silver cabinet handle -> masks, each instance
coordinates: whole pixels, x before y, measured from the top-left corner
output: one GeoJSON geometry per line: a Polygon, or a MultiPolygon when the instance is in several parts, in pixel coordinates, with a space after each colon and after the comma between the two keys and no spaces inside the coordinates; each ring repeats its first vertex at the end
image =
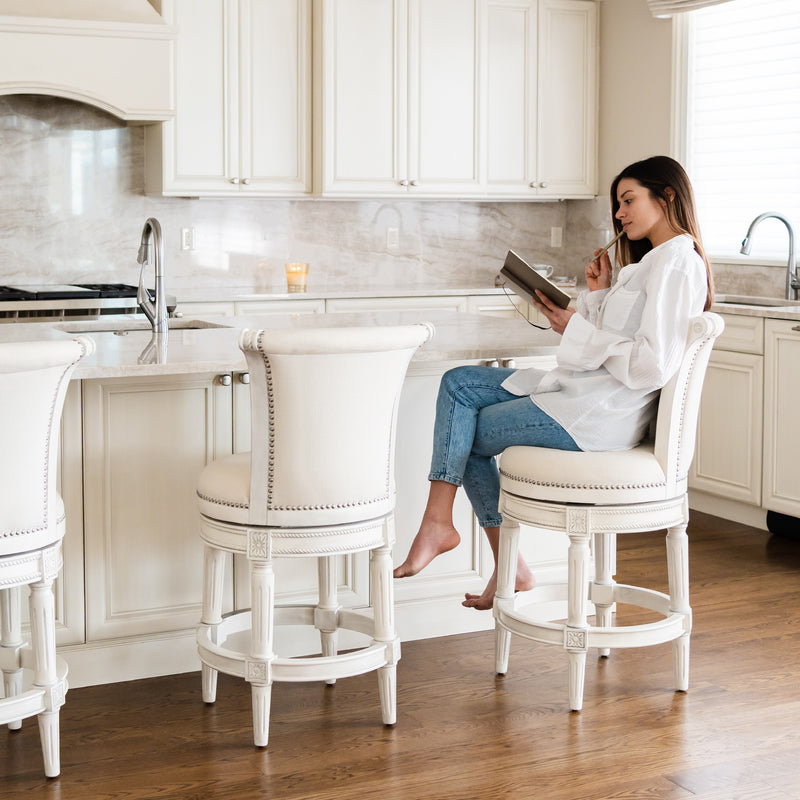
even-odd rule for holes
{"type": "Polygon", "coordinates": [[[404,180],[399,181],[399,184],[404,187],[406,187],[409,185],[409,181],[404,179],[404,180]]]}
{"type": "Polygon", "coordinates": [[[537,188],[537,184],[538,185],[536,181],[532,181],[529,183],[529,187],[534,189],[537,188]]]}
{"type": "Polygon", "coordinates": [[[239,179],[238,177],[234,177],[229,179],[229,182],[233,184],[237,184],[239,183],[239,179]]]}
{"type": "Polygon", "coordinates": [[[238,379],[241,384],[245,384],[245,385],[250,383],[250,377],[249,373],[244,372],[246,373],[239,373],[238,375],[238,379]]]}
{"type": "Polygon", "coordinates": [[[418,186],[418,180],[411,180],[410,183],[411,186],[418,186]]]}
{"type": "Polygon", "coordinates": [[[508,368],[515,369],[516,367],[515,358],[508,358],[506,359],[502,359],[501,363],[503,367],[508,368]]]}
{"type": "Polygon", "coordinates": [[[220,385],[225,386],[230,386],[232,382],[232,378],[230,374],[217,375],[217,379],[220,385]]]}
{"type": "Polygon", "coordinates": [[[242,180],[242,182],[243,184],[248,185],[251,183],[251,179],[250,178],[246,178],[242,180]]]}
{"type": "Polygon", "coordinates": [[[543,181],[539,183],[539,187],[542,188],[548,188],[549,185],[547,181],[543,181]]]}
{"type": "Polygon", "coordinates": [[[500,362],[496,359],[492,359],[485,362],[485,366],[496,368],[500,366],[500,362]]]}

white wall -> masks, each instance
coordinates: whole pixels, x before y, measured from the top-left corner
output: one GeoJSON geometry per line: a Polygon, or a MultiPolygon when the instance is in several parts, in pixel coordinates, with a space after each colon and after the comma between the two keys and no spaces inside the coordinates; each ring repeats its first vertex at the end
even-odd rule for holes
{"type": "Polygon", "coordinates": [[[653,19],[645,0],[603,0],[600,4],[600,72],[599,191],[604,194],[616,174],[628,164],[651,155],[663,154],[670,155],[672,42],[672,21],[653,19]]]}

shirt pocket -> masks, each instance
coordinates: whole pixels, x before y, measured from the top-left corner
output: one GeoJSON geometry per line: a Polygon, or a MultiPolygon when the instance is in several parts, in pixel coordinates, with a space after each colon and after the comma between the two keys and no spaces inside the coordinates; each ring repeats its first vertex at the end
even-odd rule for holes
{"type": "Polygon", "coordinates": [[[608,294],[603,305],[600,327],[622,333],[628,326],[633,312],[641,293],[623,288],[617,288],[617,290],[608,294]]]}

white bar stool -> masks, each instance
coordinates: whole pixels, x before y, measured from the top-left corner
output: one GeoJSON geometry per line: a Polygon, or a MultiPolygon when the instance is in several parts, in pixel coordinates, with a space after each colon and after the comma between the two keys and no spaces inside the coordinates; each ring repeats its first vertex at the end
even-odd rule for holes
{"type": "Polygon", "coordinates": [[[205,559],[202,621],[196,635],[202,667],[203,700],[215,702],[217,671],[245,678],[252,687],[255,746],[267,746],[272,682],[277,681],[326,681],[378,670],[383,723],[392,725],[396,719],[396,667],[401,650],[394,620],[391,547],[394,541],[394,444],[398,401],[408,364],[416,349],[434,333],[429,324],[392,327],[242,331],[239,343],[246,356],[250,375],[252,421],[251,452],[220,458],[203,469],[197,485],[205,559]],[[273,559],[291,556],[317,557],[319,596],[316,606],[275,607],[273,559]],[[336,556],[370,550],[370,609],[345,609],[337,601],[336,556]],[[227,552],[248,557],[252,610],[222,617],[223,588],[227,552]],[[311,625],[320,632],[321,657],[280,658],[273,650],[274,624],[311,625]],[[369,637],[369,643],[359,649],[337,654],[337,630],[352,630],[369,637]]]}
{"type": "Polygon", "coordinates": [[[689,604],[687,475],[694,451],[699,404],[706,368],[714,341],[725,326],[720,316],[707,312],[691,320],[686,349],[679,370],[660,393],[654,438],[631,450],[614,452],[573,452],[534,447],[510,447],[502,455],[500,509],[502,516],[498,565],[498,586],[493,609],[496,629],[496,671],[504,675],[508,667],[511,634],[563,647],[569,657],[569,709],[582,708],[586,653],[593,646],[605,657],[612,648],[645,646],[672,641],[675,689],[688,690],[691,609],[689,604]],[[568,534],[567,621],[555,622],[536,618],[536,594],[553,599],[552,587],[543,587],[515,597],[514,587],[520,524],[568,534]],[[615,583],[616,534],[666,529],[669,593],[615,583]],[[636,605],[659,613],[659,620],[639,625],[614,626],[614,603],[636,605]],[[595,576],[590,582],[592,539],[594,544],[595,576]],[[587,623],[590,602],[594,605],[595,625],[587,623]]]}
{"type": "Polygon", "coordinates": [[[0,486],[3,490],[0,505],[0,667],[3,673],[4,696],[0,701],[0,723],[18,731],[24,718],[37,715],[46,777],[60,775],[59,711],[67,691],[67,664],[56,656],[54,599],[51,586],[61,567],[61,543],[65,530],[64,505],[56,490],[58,442],[62,410],[70,376],[80,360],[94,350],[94,342],[84,336],[66,340],[30,342],[7,342],[0,344],[0,440],[3,456],[0,460],[0,486]],[[30,642],[23,641],[21,620],[22,586],[30,585],[30,642]],[[24,682],[26,673],[32,679],[24,682]]]}

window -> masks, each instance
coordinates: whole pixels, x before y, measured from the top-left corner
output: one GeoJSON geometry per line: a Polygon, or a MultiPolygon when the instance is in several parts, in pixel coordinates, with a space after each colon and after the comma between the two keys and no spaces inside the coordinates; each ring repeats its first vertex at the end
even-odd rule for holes
{"type": "MultiPolygon", "coordinates": [[[[688,47],[686,145],[685,162],[696,191],[699,217],[708,255],[718,259],[735,258],[752,218],[770,210],[788,217],[800,238],[800,17],[797,0],[735,0],[687,14],[688,47]]],[[[765,220],[754,237],[752,256],[761,259],[786,259],[789,243],[785,227],[778,220],[765,220]]]]}

